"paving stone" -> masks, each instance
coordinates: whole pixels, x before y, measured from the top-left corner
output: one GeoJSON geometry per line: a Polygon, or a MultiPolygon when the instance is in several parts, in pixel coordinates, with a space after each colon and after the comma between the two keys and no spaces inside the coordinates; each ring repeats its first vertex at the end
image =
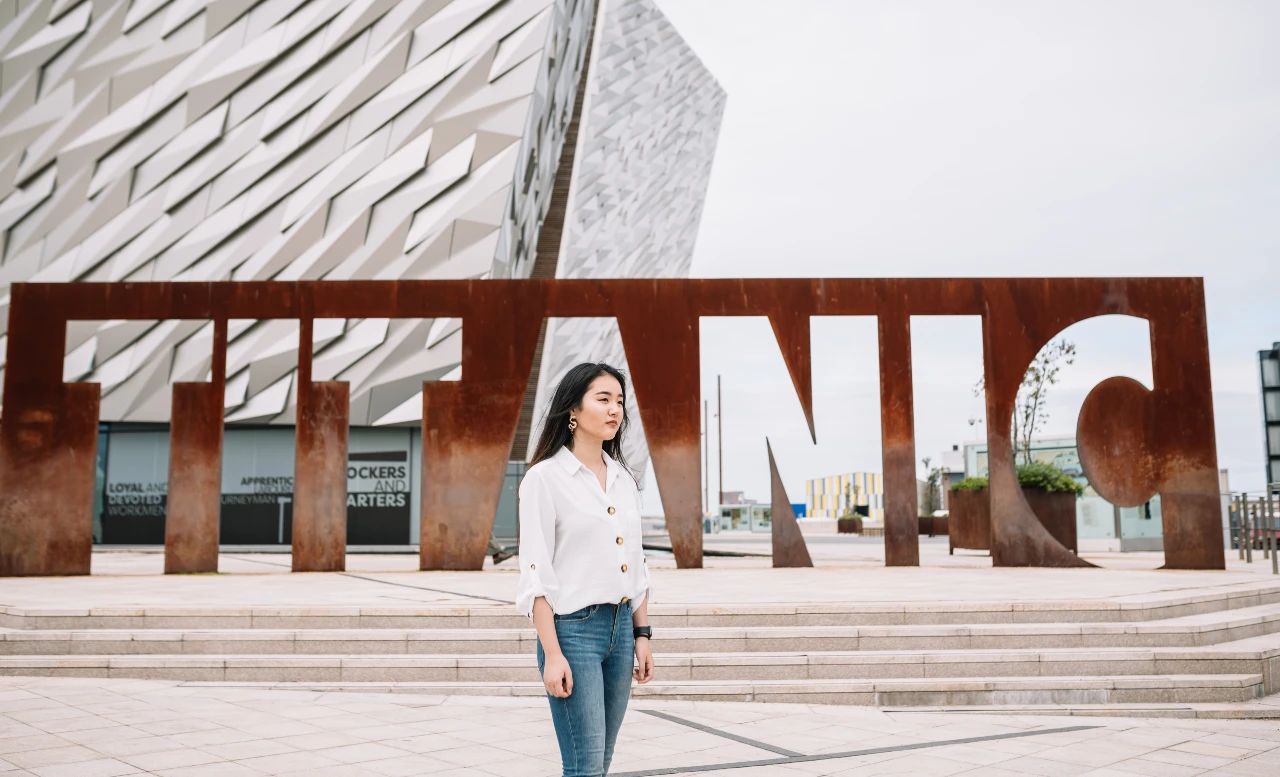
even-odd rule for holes
{"type": "Polygon", "coordinates": [[[33,772],[41,777],[120,777],[124,775],[143,774],[144,771],[127,763],[112,759],[96,759],[94,760],[60,765],[35,768],[33,772]]]}
{"type": "MultiPolygon", "coordinates": [[[[4,758],[16,766],[28,769],[84,762],[98,759],[98,754],[91,749],[63,742],[59,746],[34,748],[12,751],[5,754],[4,758]]],[[[52,743],[42,742],[47,745],[52,743]]]]}
{"type": "Polygon", "coordinates": [[[191,748],[181,748],[123,757],[120,760],[141,770],[149,771],[221,762],[227,759],[215,754],[191,748]]]}

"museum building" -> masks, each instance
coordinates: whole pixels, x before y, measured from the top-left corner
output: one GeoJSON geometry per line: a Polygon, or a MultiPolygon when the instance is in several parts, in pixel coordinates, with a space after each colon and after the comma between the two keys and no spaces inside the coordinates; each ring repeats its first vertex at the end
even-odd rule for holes
{"type": "MultiPolygon", "coordinates": [[[[726,98],[724,91],[652,0],[272,0],[229,4],[109,1],[100,3],[31,3],[0,21],[3,93],[0,99],[0,325],[7,323],[9,288],[15,282],[572,278],[688,276],[726,98]]],[[[349,383],[348,542],[352,545],[403,545],[417,543],[421,475],[422,382],[459,378],[461,323],[456,319],[315,321],[313,379],[349,383]]],[[[68,328],[64,379],[102,386],[94,542],[125,545],[163,544],[173,382],[210,380],[211,321],[73,321],[68,328]]],[[[220,540],[225,544],[290,544],[299,323],[293,320],[229,322],[220,540]]],[[[515,488],[551,387],[572,364],[587,358],[626,364],[612,319],[554,319],[544,324],[495,529],[498,537],[516,537],[515,488]]],[[[627,455],[642,470],[649,458],[639,423],[627,455]]]]}

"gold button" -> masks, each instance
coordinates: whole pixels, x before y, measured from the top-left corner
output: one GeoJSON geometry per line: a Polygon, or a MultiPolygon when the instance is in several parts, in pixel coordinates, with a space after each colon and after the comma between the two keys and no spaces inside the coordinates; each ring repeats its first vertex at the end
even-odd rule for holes
{"type": "Polygon", "coordinates": [[[621,571],[625,573],[626,571],[627,573],[628,568],[626,564],[621,565],[621,571]]]}
{"type": "Polygon", "coordinates": [[[615,514],[616,511],[614,506],[609,506],[608,509],[608,513],[611,515],[615,514]]]}
{"type": "Polygon", "coordinates": [[[617,537],[616,542],[618,545],[622,545],[624,543],[624,539],[622,536],[618,536],[620,537],[617,537]]]}
{"type": "Polygon", "coordinates": [[[629,602],[629,597],[623,597],[623,598],[620,603],[625,604],[629,602]]]}

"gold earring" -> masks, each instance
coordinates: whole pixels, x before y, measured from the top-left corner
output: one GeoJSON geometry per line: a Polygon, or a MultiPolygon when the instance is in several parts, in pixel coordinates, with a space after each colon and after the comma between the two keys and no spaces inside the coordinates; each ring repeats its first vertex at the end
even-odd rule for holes
{"type": "Polygon", "coordinates": [[[575,418],[571,417],[568,424],[568,428],[571,433],[576,429],[577,422],[575,418]]]}

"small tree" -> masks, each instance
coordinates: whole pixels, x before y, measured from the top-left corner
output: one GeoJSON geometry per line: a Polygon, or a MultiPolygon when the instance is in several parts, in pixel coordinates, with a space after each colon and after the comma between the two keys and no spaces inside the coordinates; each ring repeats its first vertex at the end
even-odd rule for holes
{"type": "Polygon", "coordinates": [[[847,533],[862,534],[862,518],[857,512],[857,503],[859,488],[857,484],[846,483],[844,490],[845,502],[844,514],[838,517],[839,533],[847,533]]]}
{"type": "Polygon", "coordinates": [[[922,460],[928,474],[923,502],[920,506],[920,511],[923,515],[931,516],[937,511],[941,509],[940,487],[942,471],[940,467],[930,469],[931,458],[927,457],[922,460]]]}
{"type": "Polygon", "coordinates": [[[852,517],[857,515],[857,510],[860,488],[857,483],[846,483],[844,487],[844,511],[842,517],[852,517]]]}
{"type": "MultiPolygon", "coordinates": [[[[1015,399],[1015,406],[1011,424],[1011,436],[1016,453],[1020,453],[1024,465],[1032,464],[1031,441],[1037,432],[1042,431],[1050,416],[1047,411],[1047,400],[1050,387],[1058,382],[1061,369],[1074,363],[1076,348],[1074,343],[1060,339],[1045,346],[1027,368],[1015,399]]],[[[975,384],[974,395],[981,397],[985,389],[985,376],[975,384]]]]}

